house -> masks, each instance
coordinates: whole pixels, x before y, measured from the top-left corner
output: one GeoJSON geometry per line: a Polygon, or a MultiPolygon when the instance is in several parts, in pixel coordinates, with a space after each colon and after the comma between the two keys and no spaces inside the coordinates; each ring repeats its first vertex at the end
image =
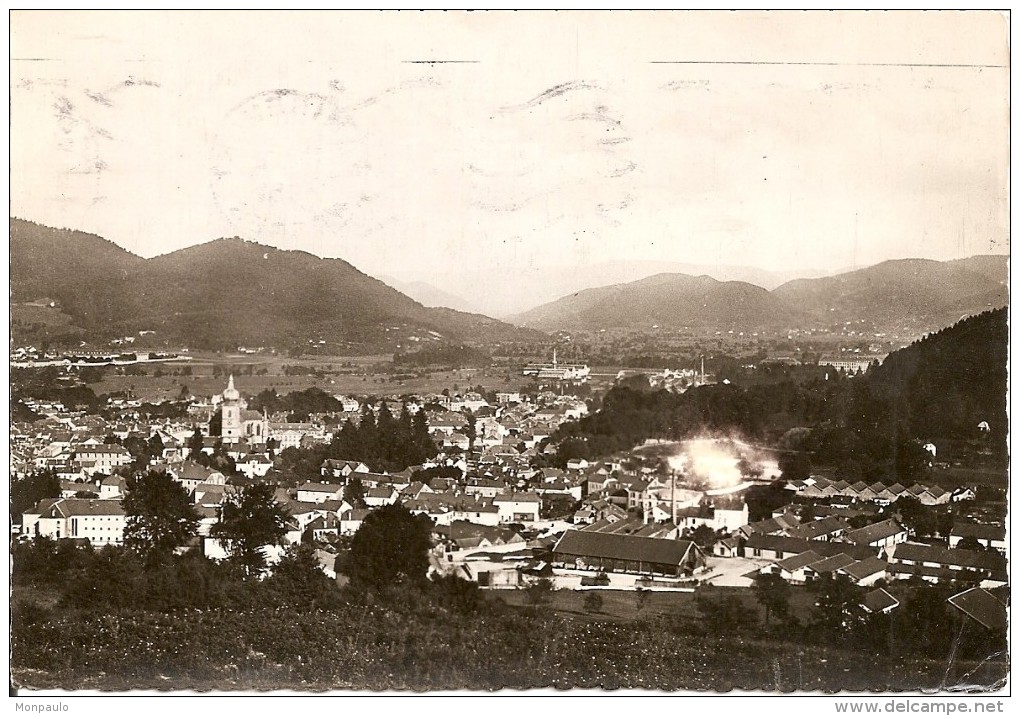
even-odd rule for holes
{"type": "Polygon", "coordinates": [[[398,490],[392,486],[379,486],[368,489],[365,493],[364,502],[370,507],[379,507],[394,504],[397,500],[399,496],[398,490]]]}
{"type": "Polygon", "coordinates": [[[878,588],[867,593],[864,597],[861,603],[861,608],[867,612],[873,614],[886,614],[892,611],[900,605],[899,601],[884,589],[878,588]]]}
{"type": "Polygon", "coordinates": [[[66,498],[73,498],[78,492],[89,492],[94,493],[98,498],[98,492],[96,486],[88,482],[82,482],[71,480],[61,479],[60,484],[61,493],[59,497],[66,498]]]}
{"type": "Polygon", "coordinates": [[[1006,528],[993,525],[987,525],[965,522],[955,522],[949,538],[949,546],[955,548],[965,539],[973,539],[986,548],[991,548],[1004,553],[1006,549],[1006,528]]]}
{"type": "Polygon", "coordinates": [[[619,506],[602,499],[598,499],[583,505],[574,515],[572,521],[576,524],[590,524],[600,520],[611,519],[619,520],[627,518],[627,512],[619,506]]]}
{"type": "Polygon", "coordinates": [[[240,459],[235,461],[236,469],[250,479],[254,479],[258,477],[264,477],[273,466],[273,461],[263,454],[253,453],[249,453],[240,459]]]}
{"type": "Polygon", "coordinates": [[[950,605],[987,630],[994,632],[1004,632],[1007,627],[1007,604],[1000,600],[992,591],[976,587],[954,595],[947,600],[950,605]]]}
{"type": "Polygon", "coordinates": [[[854,544],[871,547],[881,552],[887,552],[895,545],[907,541],[908,535],[906,529],[894,519],[888,519],[848,532],[844,536],[845,540],[854,544]]]}
{"type": "Polygon", "coordinates": [[[671,540],[587,531],[566,530],[552,549],[552,561],[554,565],[568,568],[598,571],[626,572],[674,577],[690,576],[702,572],[706,567],[705,553],[693,542],[686,540],[671,540]]]}
{"type": "Polygon", "coordinates": [[[331,483],[316,483],[308,482],[298,486],[296,496],[298,501],[302,502],[317,503],[321,503],[330,500],[335,500],[342,499],[344,491],[344,486],[339,484],[331,483]]]}
{"type": "Polygon", "coordinates": [[[787,531],[788,536],[802,539],[831,541],[840,538],[849,528],[848,522],[836,517],[826,517],[819,520],[808,521],[787,531]]]}
{"type": "Polygon", "coordinates": [[[976,499],[976,493],[974,489],[970,487],[962,486],[955,489],[951,494],[950,498],[952,502],[967,501],[972,501],[976,499]]]}
{"type": "Polygon", "coordinates": [[[220,472],[191,461],[185,461],[178,467],[170,470],[171,476],[177,481],[190,493],[200,484],[215,484],[221,481],[225,482],[225,477],[220,472]]]}
{"type": "Polygon", "coordinates": [[[783,512],[770,518],[741,526],[738,530],[739,535],[745,538],[749,538],[753,535],[776,535],[789,536],[790,531],[800,526],[800,520],[794,515],[787,512],[783,512]]]}
{"type": "Polygon", "coordinates": [[[23,514],[23,534],[33,537],[47,537],[53,539],[88,539],[93,546],[122,545],[126,520],[126,514],[120,501],[71,498],[42,500],[36,508],[23,514]]]}
{"type": "Polygon", "coordinates": [[[865,559],[874,555],[873,551],[869,548],[838,541],[810,540],[776,535],[753,534],[744,541],[743,553],[744,557],[776,561],[812,550],[824,558],[839,554],[848,554],[856,560],[865,559]]]}
{"type": "Polygon", "coordinates": [[[762,568],[760,572],[768,574],[776,574],[788,582],[802,584],[808,582],[807,567],[823,560],[823,557],[814,551],[809,550],[799,554],[791,556],[762,568]]]}
{"type": "Polygon", "coordinates": [[[980,552],[963,549],[905,542],[895,546],[890,558],[889,576],[900,579],[907,579],[916,576],[928,581],[937,583],[941,581],[1007,582],[1006,561],[1003,555],[994,551],[980,552]]]}
{"type": "Polygon", "coordinates": [[[494,498],[498,495],[503,493],[507,490],[508,486],[505,480],[501,479],[494,479],[482,477],[473,477],[468,479],[467,483],[464,488],[464,492],[467,494],[490,498],[494,498]]]}
{"type": "Polygon", "coordinates": [[[458,520],[447,525],[437,526],[435,532],[447,552],[513,544],[524,544],[525,540],[516,531],[504,526],[488,526],[458,520]]]}
{"type": "Polygon", "coordinates": [[[112,475],[104,478],[99,484],[99,498],[104,500],[111,499],[120,499],[126,491],[126,479],[118,475],[112,475]]]}
{"type": "Polygon", "coordinates": [[[301,448],[303,439],[306,435],[322,435],[323,431],[320,426],[316,426],[311,423],[277,422],[268,422],[268,437],[277,441],[281,451],[290,447],[301,448]]]}
{"type": "Polygon", "coordinates": [[[338,529],[340,535],[353,535],[359,529],[370,510],[364,509],[351,509],[340,514],[338,520],[338,529]]]}
{"type": "Polygon", "coordinates": [[[217,506],[222,504],[227,495],[233,494],[237,491],[234,486],[221,483],[201,483],[197,485],[192,493],[192,498],[195,505],[206,506],[217,506]]]}
{"type": "Polygon", "coordinates": [[[112,474],[117,468],[130,465],[132,461],[130,453],[121,445],[102,444],[93,446],[79,446],[75,453],[75,458],[81,461],[91,461],[94,465],[94,471],[106,474],[112,474]]]}
{"type": "Polygon", "coordinates": [[[712,552],[714,556],[721,557],[730,558],[739,556],[742,550],[741,545],[741,538],[735,537],[727,537],[716,542],[712,547],[712,552]]]}
{"type": "Polygon", "coordinates": [[[881,579],[885,579],[888,563],[879,557],[872,557],[858,561],[837,570],[848,577],[856,584],[863,587],[872,586],[881,579]]]}
{"type": "Polygon", "coordinates": [[[847,554],[843,553],[839,553],[807,565],[804,569],[804,573],[807,581],[811,581],[828,575],[832,575],[838,571],[856,562],[854,558],[847,554]]]}
{"type": "Polygon", "coordinates": [[[498,495],[493,498],[493,504],[497,507],[501,522],[533,522],[539,520],[541,499],[536,493],[522,492],[512,492],[498,495]]]}
{"type": "Polygon", "coordinates": [[[320,473],[323,477],[330,478],[347,478],[350,474],[355,472],[366,473],[370,472],[369,467],[362,462],[358,461],[334,459],[326,459],[320,467],[320,473]]]}
{"type": "Polygon", "coordinates": [[[586,531],[647,537],[663,539],[676,539],[680,537],[680,528],[671,522],[659,523],[646,523],[637,517],[631,517],[623,520],[615,521],[606,520],[597,522],[581,529],[586,531]]]}
{"type": "Polygon", "coordinates": [[[743,497],[739,495],[710,496],[713,515],[713,521],[710,526],[717,531],[722,530],[732,533],[749,523],[749,508],[743,497]]]}

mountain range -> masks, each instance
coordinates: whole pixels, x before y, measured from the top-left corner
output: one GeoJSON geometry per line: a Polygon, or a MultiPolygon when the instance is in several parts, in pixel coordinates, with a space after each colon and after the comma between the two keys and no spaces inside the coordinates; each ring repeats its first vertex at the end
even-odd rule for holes
{"type": "Polygon", "coordinates": [[[705,275],[661,274],[632,282],[584,290],[538,307],[512,318],[515,323],[545,331],[566,330],[594,330],[631,327],[706,328],[737,330],[830,327],[863,322],[870,329],[921,333],[949,325],[963,317],[1008,304],[1008,269],[1006,256],[977,256],[966,259],[943,262],[924,259],[891,260],[869,267],[832,276],[796,279],[769,290],[742,281],[721,281],[705,275]]]}
{"type": "Polygon", "coordinates": [[[445,271],[430,274],[425,284],[420,276],[400,276],[380,278],[426,305],[443,305],[461,310],[475,310],[505,320],[538,306],[586,289],[635,281],[662,273],[706,275],[721,281],[742,281],[770,290],[792,279],[827,275],[819,270],[771,271],[754,267],[733,265],[709,265],[647,260],[614,260],[581,265],[544,264],[519,266],[462,267],[454,263],[445,271]],[[461,295],[470,297],[470,303],[459,303],[461,295]]]}
{"type": "MultiPolygon", "coordinates": [[[[12,338],[24,340],[45,323],[55,327],[50,335],[110,338],[152,329],[163,342],[200,348],[227,348],[239,345],[294,346],[315,338],[329,343],[390,346],[412,335],[431,333],[454,341],[542,340],[547,331],[662,327],[738,330],[835,327],[864,321],[869,329],[922,333],[949,325],[965,316],[1008,304],[1008,256],[980,256],[944,262],[921,259],[894,260],[837,275],[794,279],[768,289],[748,281],[671,272],[574,292],[511,318],[514,324],[440,305],[451,302],[466,307],[467,301],[425,282],[410,283],[388,279],[414,298],[338,259],[273,248],[236,238],[216,240],[145,260],[98,236],[10,219],[12,338]]],[[[631,262],[631,270],[645,270],[655,262],[631,262]]],[[[472,302],[480,305],[479,294],[468,293],[472,302]]],[[[734,275],[749,271],[731,266],[734,275]]]]}
{"type": "Polygon", "coordinates": [[[221,239],[148,259],[137,256],[100,237],[76,231],[50,228],[18,219],[10,219],[12,337],[26,327],[16,310],[19,305],[45,298],[87,336],[114,337],[153,329],[161,339],[196,347],[216,348],[243,345],[293,346],[314,338],[332,342],[370,344],[414,332],[432,331],[453,340],[531,340],[541,335],[481,315],[425,306],[340,259],[324,259],[300,251],[285,251],[236,238],[221,239]]]}

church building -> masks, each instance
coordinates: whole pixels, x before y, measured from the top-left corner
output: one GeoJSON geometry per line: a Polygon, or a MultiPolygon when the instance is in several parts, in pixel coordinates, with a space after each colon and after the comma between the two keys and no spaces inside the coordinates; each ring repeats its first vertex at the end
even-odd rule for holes
{"type": "Polygon", "coordinates": [[[247,403],[240,395],[234,384],[232,374],[229,378],[227,387],[221,395],[220,406],[220,430],[219,437],[224,445],[235,445],[242,442],[250,444],[264,444],[268,438],[269,425],[268,416],[264,413],[247,409],[247,403]]]}

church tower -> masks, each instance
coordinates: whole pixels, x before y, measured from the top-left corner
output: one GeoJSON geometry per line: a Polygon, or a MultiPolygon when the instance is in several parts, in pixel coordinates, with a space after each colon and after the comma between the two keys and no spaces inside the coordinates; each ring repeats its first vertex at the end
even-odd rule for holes
{"type": "Polygon", "coordinates": [[[228,385],[222,396],[221,421],[221,439],[224,445],[229,445],[239,443],[242,435],[241,406],[240,395],[234,386],[232,373],[228,381],[228,385]]]}

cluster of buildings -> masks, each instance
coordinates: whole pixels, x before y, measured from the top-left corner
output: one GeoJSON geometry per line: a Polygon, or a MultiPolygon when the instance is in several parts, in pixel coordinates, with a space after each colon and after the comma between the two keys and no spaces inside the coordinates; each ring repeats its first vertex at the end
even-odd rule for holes
{"type": "MultiPolygon", "coordinates": [[[[186,488],[201,518],[199,535],[209,556],[222,555],[222,547],[208,537],[223,501],[254,480],[271,479],[275,461],[281,450],[331,441],[335,429],[313,415],[308,423],[293,423],[249,408],[230,376],[224,393],[191,403],[186,419],[146,421],[136,414],[137,403],[125,402],[116,421],[52,406],[46,419],[16,427],[12,434],[11,470],[16,479],[37,470],[53,470],[60,480],[61,496],[44,500],[23,515],[22,536],[86,539],[96,546],[122,544],[126,518],[121,501],[126,489],[125,476],[132,467],[164,471],[186,488]],[[217,451],[231,458],[238,474],[226,475],[202,464],[196,451],[211,456],[217,451]],[[142,465],[125,446],[133,441],[152,450],[142,465]],[[215,425],[215,430],[196,433],[196,426],[215,425]]],[[[429,516],[438,527],[464,523],[487,527],[538,522],[543,499],[579,500],[584,490],[580,480],[568,481],[562,471],[532,469],[531,460],[542,452],[538,445],[564,421],[582,416],[587,409],[583,402],[549,393],[532,403],[505,400],[491,405],[480,396],[472,394],[428,397],[408,406],[412,413],[427,409],[430,434],[443,451],[438,460],[393,474],[374,473],[357,460],[327,460],[321,465],[319,480],[275,493],[290,515],[289,541],[297,541],[309,529],[317,539],[326,541],[355,533],[370,510],[389,504],[402,503],[412,512],[429,516]],[[457,478],[417,476],[423,469],[439,467],[453,468],[457,478]],[[358,500],[344,501],[347,485],[357,478],[362,491],[358,500]],[[473,417],[474,437],[469,439],[468,410],[473,417]]],[[[345,398],[343,419],[359,420],[361,403],[345,398]]],[[[404,405],[395,402],[389,409],[397,415],[404,405]]]]}
{"type": "Polygon", "coordinates": [[[812,477],[802,481],[790,481],[787,486],[805,498],[840,498],[853,501],[874,502],[880,504],[890,504],[902,497],[910,497],[918,500],[924,505],[939,505],[948,503],[954,498],[952,493],[936,485],[914,484],[908,488],[898,483],[890,485],[880,482],[869,485],[862,481],[851,484],[844,480],[832,481],[822,477],[812,477]]]}
{"type": "MultiPolygon", "coordinates": [[[[744,484],[722,490],[696,489],[638,459],[570,460],[564,469],[548,467],[548,439],[561,423],[581,417],[588,408],[576,398],[548,393],[529,403],[512,393],[498,394],[492,403],[473,393],[450,396],[425,396],[407,407],[427,414],[429,433],[441,451],[434,460],[394,473],[378,473],[356,459],[326,459],[316,479],[291,487],[278,486],[275,496],[289,514],[284,546],[314,537],[326,573],[344,541],[358,531],[372,510],[396,503],[432,521],[435,544],[431,566],[494,587],[520,586],[529,576],[571,576],[589,580],[609,574],[658,586],[713,583],[725,562],[738,565],[740,573],[771,573],[793,584],[806,584],[829,575],[842,575],[870,591],[864,607],[880,612],[897,608],[896,599],[882,586],[909,579],[971,585],[954,607],[987,613],[996,588],[1006,583],[1005,530],[958,520],[946,541],[918,538],[898,518],[895,501],[908,496],[934,508],[968,496],[934,486],[834,481],[819,477],[788,483],[791,501],[766,519],[752,522],[744,484]]],[[[116,421],[54,409],[47,419],[13,429],[10,467],[15,478],[40,469],[53,469],[61,479],[61,496],[45,499],[22,516],[22,535],[87,540],[97,546],[122,544],[125,526],[123,472],[137,461],[122,444],[135,437],[159,447],[144,468],[163,470],[186,489],[200,518],[196,542],[211,559],[226,555],[222,543],[210,536],[223,504],[253,480],[273,479],[278,450],[331,441],[334,429],[316,415],[300,424],[249,409],[230,377],[225,391],[208,402],[196,402],[187,419],[144,422],[125,403],[116,421]],[[200,463],[196,450],[209,454],[218,449],[232,458],[238,474],[227,475],[200,463]],[[219,432],[196,441],[194,423],[207,420],[218,413],[219,432]]],[[[344,403],[344,418],[357,421],[361,404],[352,399],[344,403]]]]}
{"type": "Polygon", "coordinates": [[[554,349],[552,363],[529,363],[522,370],[522,375],[536,378],[540,380],[549,380],[579,383],[583,383],[587,381],[590,375],[590,367],[586,364],[572,364],[558,363],[556,349],[554,349]]]}

